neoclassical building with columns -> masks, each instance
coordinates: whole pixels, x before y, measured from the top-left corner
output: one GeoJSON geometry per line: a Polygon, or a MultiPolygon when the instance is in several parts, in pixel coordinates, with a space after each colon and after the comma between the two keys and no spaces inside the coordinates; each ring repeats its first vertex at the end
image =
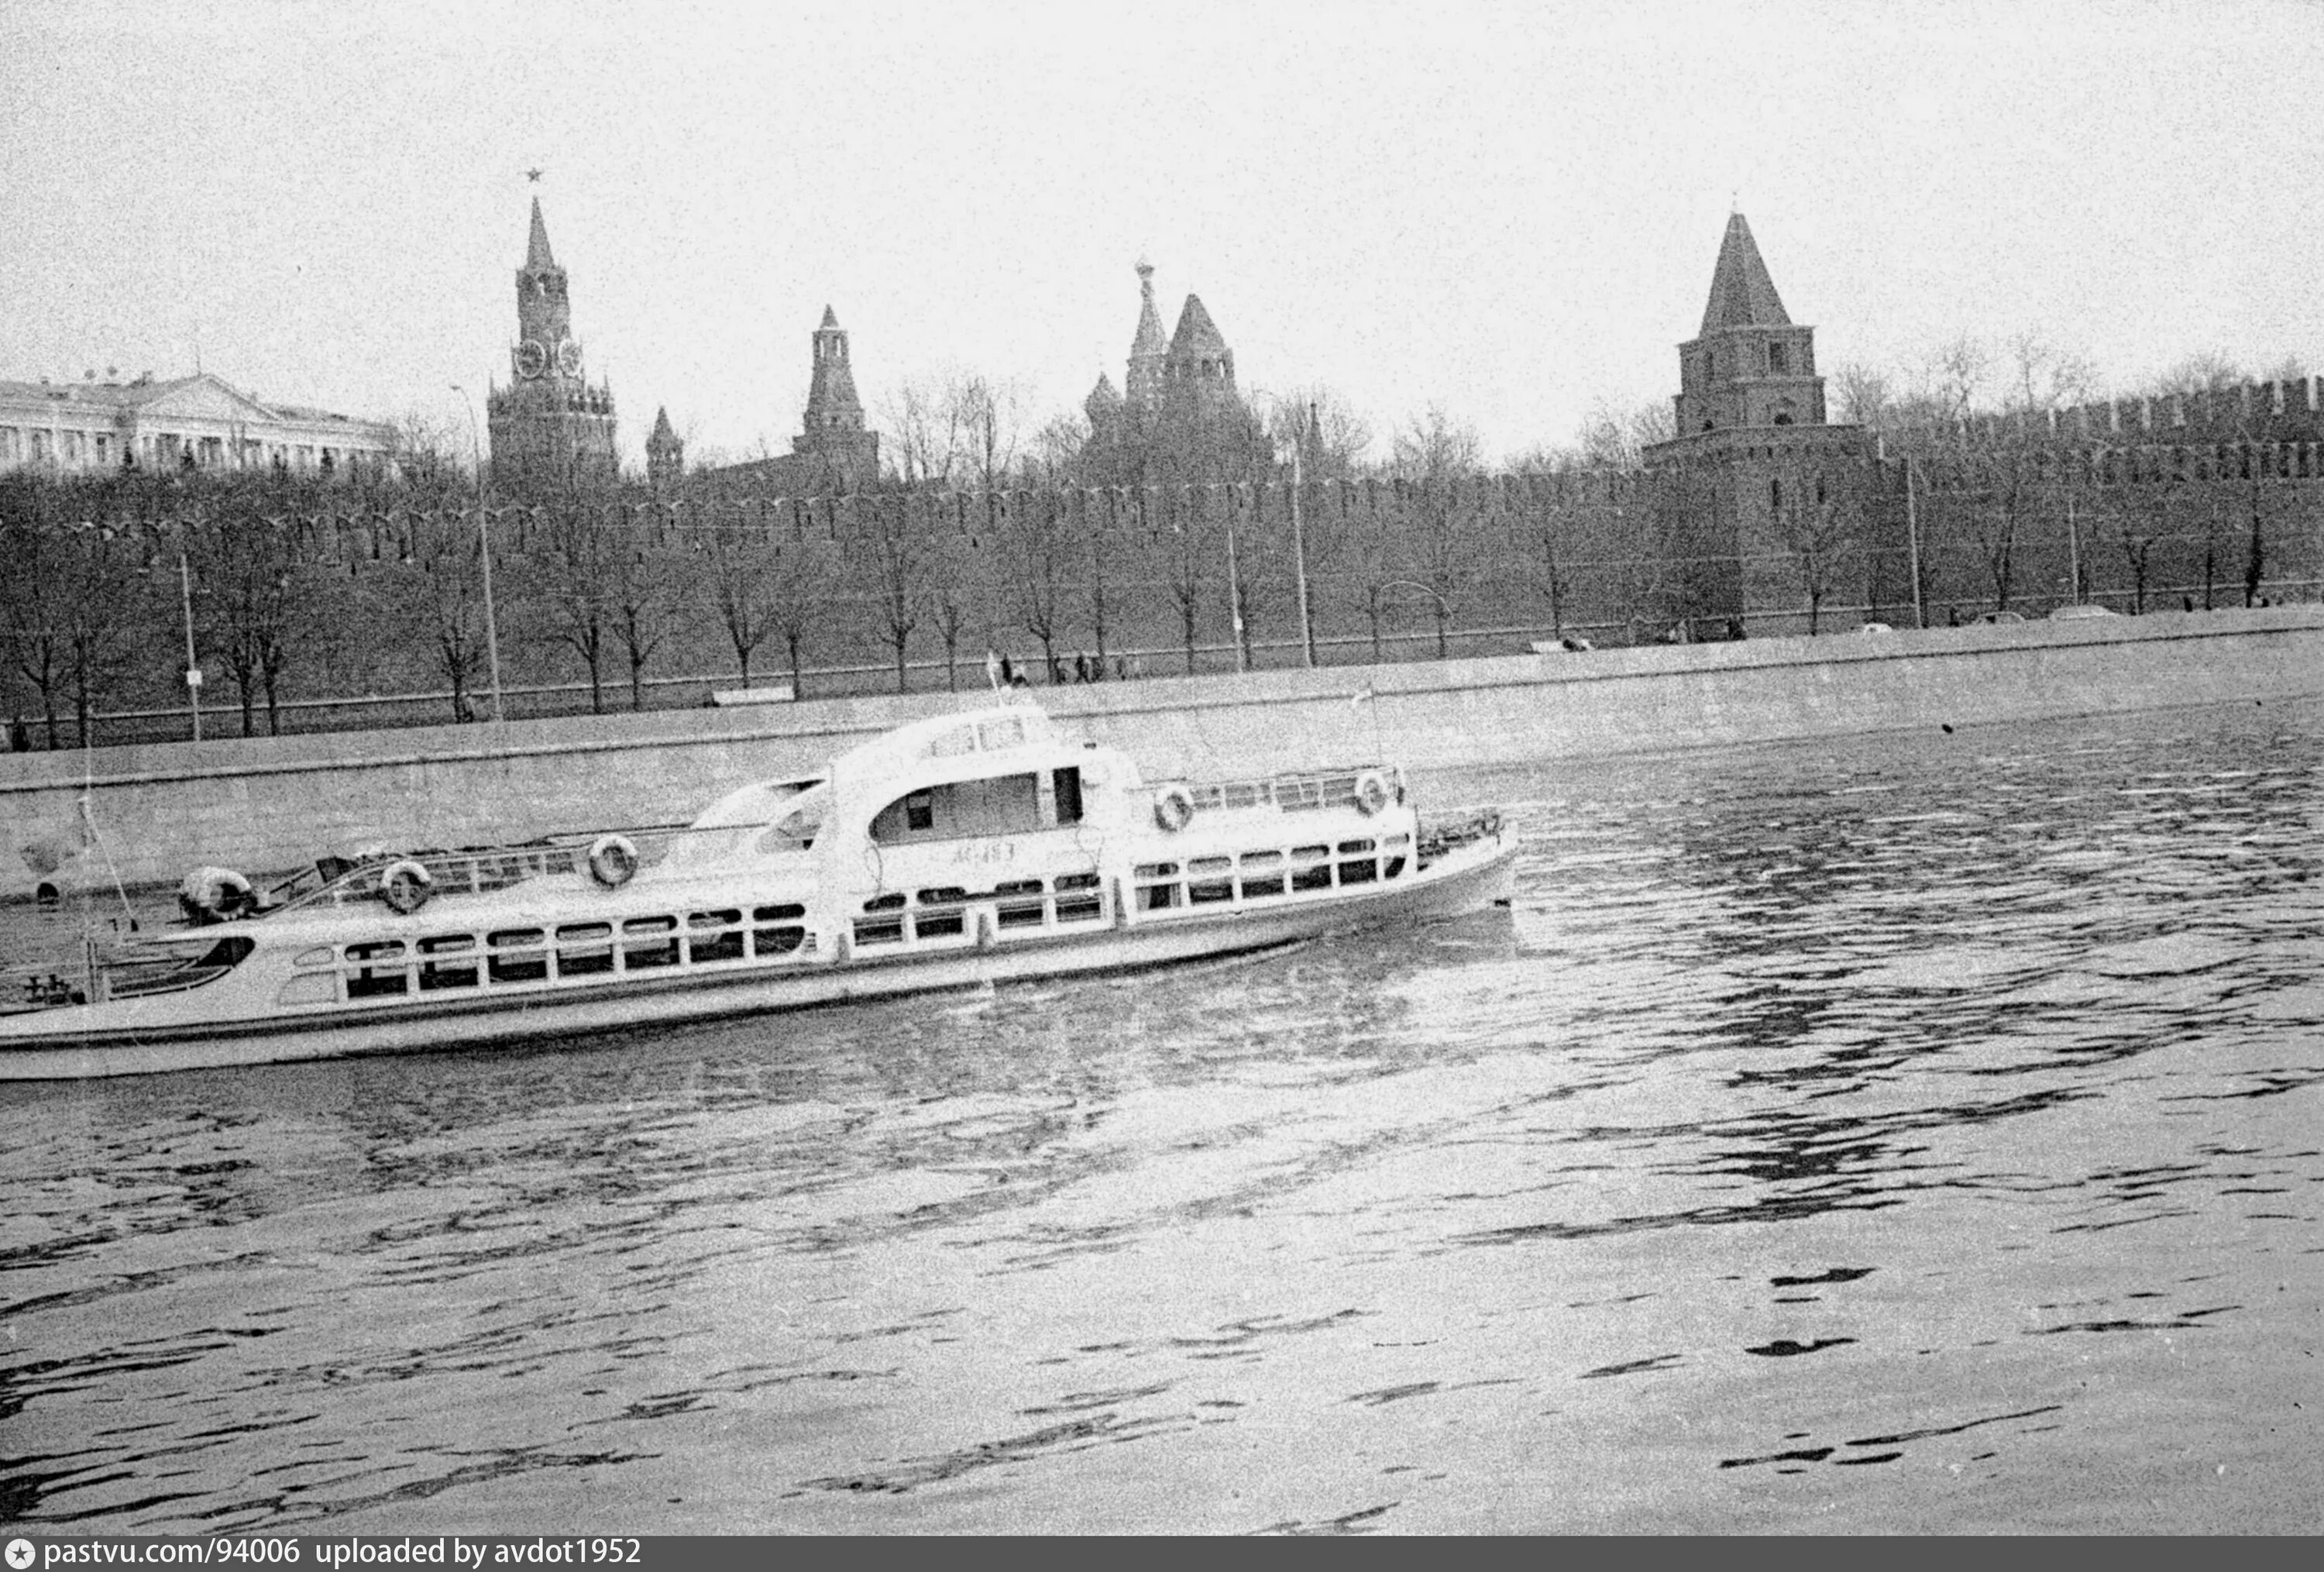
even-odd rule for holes
{"type": "Polygon", "coordinates": [[[93,372],[78,382],[0,380],[0,470],[74,476],[135,469],[161,473],[277,469],[328,476],[392,463],[398,441],[393,426],[302,406],[263,402],[211,374],[160,381],[147,375],[130,382],[97,381],[93,372]]]}

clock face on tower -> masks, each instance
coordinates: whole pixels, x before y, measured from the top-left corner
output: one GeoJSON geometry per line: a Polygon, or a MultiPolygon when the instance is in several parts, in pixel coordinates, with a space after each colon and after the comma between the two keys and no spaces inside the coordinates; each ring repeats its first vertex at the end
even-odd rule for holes
{"type": "Polygon", "coordinates": [[[519,345],[515,353],[515,367],[520,375],[527,379],[536,379],[542,375],[549,364],[549,354],[539,340],[527,339],[519,345]]]}
{"type": "Polygon", "coordinates": [[[567,376],[577,377],[582,372],[582,351],[578,343],[567,338],[559,344],[556,356],[558,368],[567,376]]]}

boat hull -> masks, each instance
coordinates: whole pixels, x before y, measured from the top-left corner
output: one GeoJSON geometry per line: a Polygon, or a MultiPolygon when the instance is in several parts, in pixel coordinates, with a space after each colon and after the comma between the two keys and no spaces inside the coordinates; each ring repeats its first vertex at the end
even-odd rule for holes
{"type": "Polygon", "coordinates": [[[959,948],[825,962],[780,971],[731,971],[617,979],[600,985],[465,998],[438,1004],[397,1003],[289,1019],[107,1026],[104,1006],[60,1007],[52,1030],[0,1033],[0,1080],[74,1079],[484,1046],[768,1013],[1038,978],[1139,969],[1259,951],[1323,936],[1455,915],[1508,900],[1513,882],[1514,846],[1505,831],[1464,846],[1394,887],[1320,902],[1144,914],[1124,925],[987,948],[959,948]]]}

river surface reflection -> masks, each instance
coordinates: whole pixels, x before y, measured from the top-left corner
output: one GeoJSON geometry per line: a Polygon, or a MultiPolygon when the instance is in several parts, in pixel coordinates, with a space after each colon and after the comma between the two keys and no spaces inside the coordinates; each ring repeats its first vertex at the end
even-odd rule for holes
{"type": "MultiPolygon", "coordinates": [[[[70,1531],[1465,1530],[2303,1530],[2324,1529],[2324,710],[2271,706],[1443,777],[1431,796],[1509,803],[1526,837],[1517,910],[1250,963],[908,1002],[539,1048],[0,1089],[0,1520],[70,1531]]],[[[0,913],[0,947],[37,942],[41,919],[0,913]]]]}

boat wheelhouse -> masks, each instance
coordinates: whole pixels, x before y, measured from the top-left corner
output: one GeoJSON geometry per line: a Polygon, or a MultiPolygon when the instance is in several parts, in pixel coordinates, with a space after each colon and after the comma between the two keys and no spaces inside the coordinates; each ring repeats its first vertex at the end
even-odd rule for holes
{"type": "Polygon", "coordinates": [[[484,1043],[802,1007],[841,1001],[1259,950],[1373,922],[1455,912],[1506,897],[1513,850],[1496,814],[1425,826],[1397,769],[1378,765],[1314,769],[1226,781],[1147,781],[1126,752],[1074,740],[1038,707],[1019,702],[918,722],[854,748],[819,774],[746,785],[687,823],[554,837],[524,845],[330,860],[263,893],[226,870],[198,870],[183,896],[192,925],[108,946],[89,941],[76,976],[54,969],[0,985],[0,1079],[91,1076],[484,1043]]]}

